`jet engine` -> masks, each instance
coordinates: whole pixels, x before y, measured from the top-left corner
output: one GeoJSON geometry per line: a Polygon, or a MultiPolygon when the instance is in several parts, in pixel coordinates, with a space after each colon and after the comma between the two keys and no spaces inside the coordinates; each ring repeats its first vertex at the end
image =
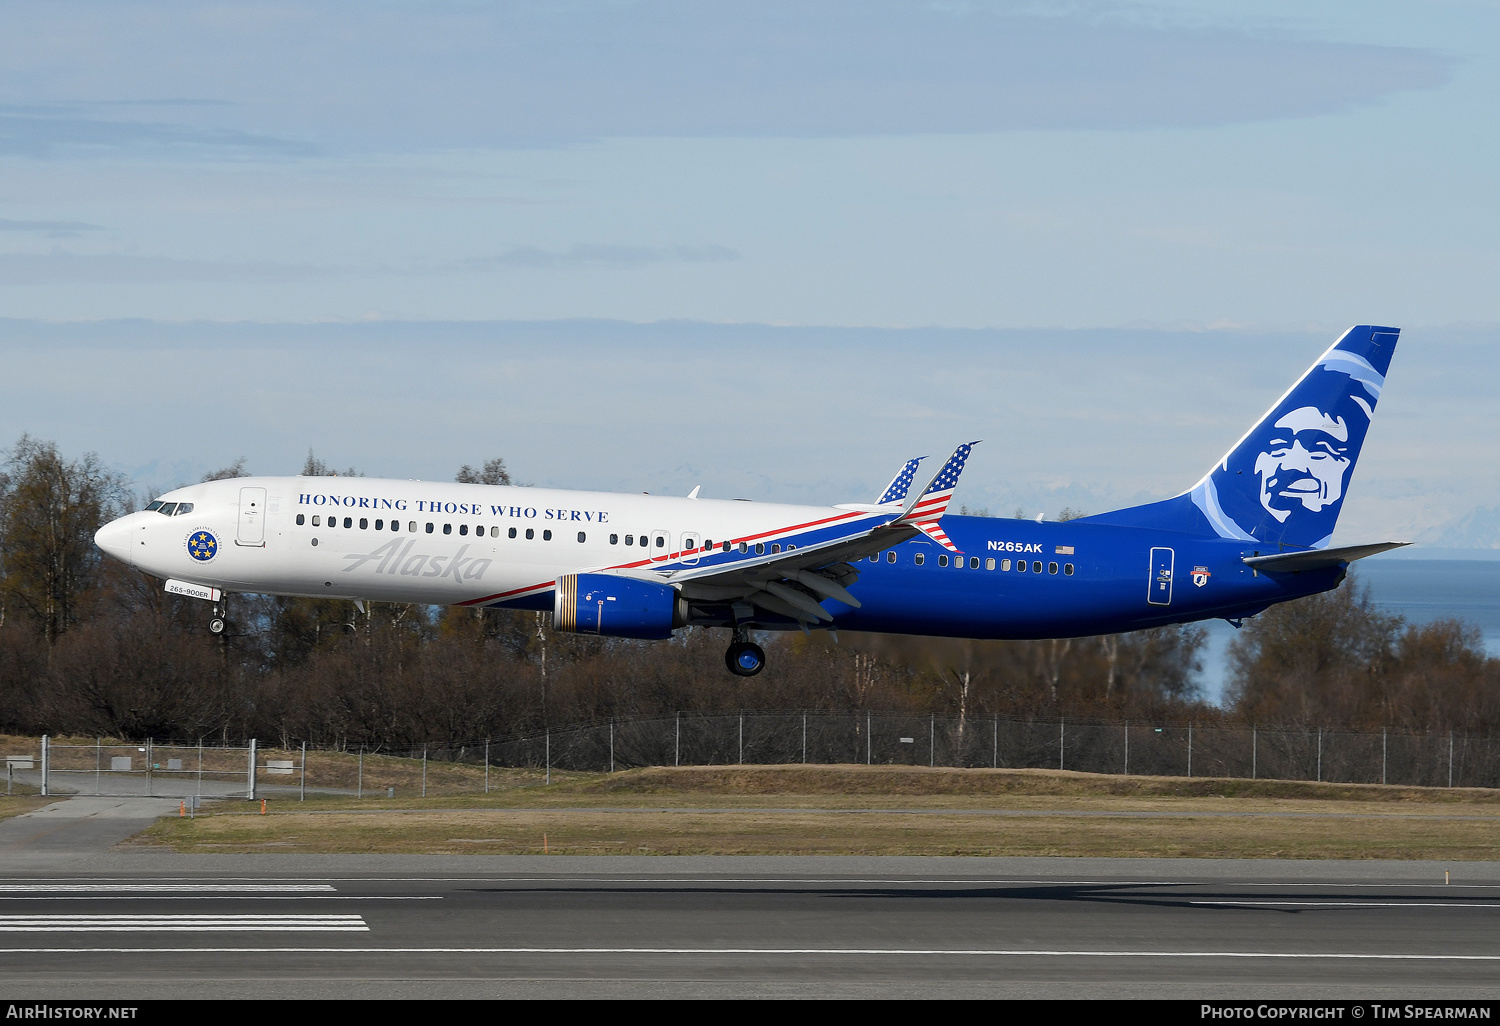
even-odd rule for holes
{"type": "Polygon", "coordinates": [[[675,589],[667,585],[606,574],[577,574],[558,577],[555,588],[553,628],[560,631],[649,640],[670,639],[673,628],[686,624],[688,612],[687,604],[675,589]]]}

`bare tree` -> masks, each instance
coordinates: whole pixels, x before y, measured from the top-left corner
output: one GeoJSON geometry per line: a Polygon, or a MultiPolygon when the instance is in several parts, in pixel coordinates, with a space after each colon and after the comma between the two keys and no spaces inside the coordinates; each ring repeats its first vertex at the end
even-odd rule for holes
{"type": "Polygon", "coordinates": [[[486,461],[478,471],[468,464],[463,465],[454,478],[457,483],[464,483],[494,485],[512,485],[512,479],[502,459],[497,457],[486,461]]]}
{"type": "Polygon", "coordinates": [[[205,482],[233,479],[246,476],[246,461],[245,457],[239,457],[232,464],[206,474],[201,480],[205,482]]]}

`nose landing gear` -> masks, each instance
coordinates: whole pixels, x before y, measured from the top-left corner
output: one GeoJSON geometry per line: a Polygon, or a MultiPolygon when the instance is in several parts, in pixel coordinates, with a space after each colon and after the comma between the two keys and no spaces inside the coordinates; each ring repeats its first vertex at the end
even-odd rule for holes
{"type": "Polygon", "coordinates": [[[224,608],[216,602],[213,607],[211,617],[208,624],[208,628],[211,634],[216,635],[222,635],[226,628],[225,612],[224,608]]]}

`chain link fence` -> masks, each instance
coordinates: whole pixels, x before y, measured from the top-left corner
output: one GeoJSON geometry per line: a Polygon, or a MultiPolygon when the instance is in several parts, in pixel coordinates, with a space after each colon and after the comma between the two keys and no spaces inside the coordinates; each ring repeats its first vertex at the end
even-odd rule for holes
{"type": "Polygon", "coordinates": [[[109,743],[57,744],[44,739],[39,751],[7,753],[7,787],[47,794],[149,795],[166,797],[243,798],[333,793],[358,797],[435,796],[489,792],[516,771],[605,772],[648,766],[842,764],[1055,769],[1107,774],[1246,778],[1455,787],[1500,787],[1500,738],[1384,732],[1336,731],[1313,727],[1232,727],[1192,724],[940,717],[910,714],[862,713],[757,713],[628,718],[565,726],[451,745],[326,749],[261,747],[254,739],[244,746],[109,743]]]}

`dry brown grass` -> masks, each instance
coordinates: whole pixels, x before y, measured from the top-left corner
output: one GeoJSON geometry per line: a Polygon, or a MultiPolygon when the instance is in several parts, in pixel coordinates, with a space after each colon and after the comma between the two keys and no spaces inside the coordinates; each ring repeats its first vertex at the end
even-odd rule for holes
{"type": "Polygon", "coordinates": [[[535,771],[512,771],[492,794],[357,802],[332,796],[301,802],[271,799],[267,817],[230,802],[195,820],[164,819],[139,840],[190,852],[540,853],[601,854],[907,854],[1489,859],[1500,857],[1500,796],[1493,791],[1209,779],[1118,777],[1051,771],[973,770],[848,766],[650,768],[615,774],[556,774],[550,788],[535,771]]]}

